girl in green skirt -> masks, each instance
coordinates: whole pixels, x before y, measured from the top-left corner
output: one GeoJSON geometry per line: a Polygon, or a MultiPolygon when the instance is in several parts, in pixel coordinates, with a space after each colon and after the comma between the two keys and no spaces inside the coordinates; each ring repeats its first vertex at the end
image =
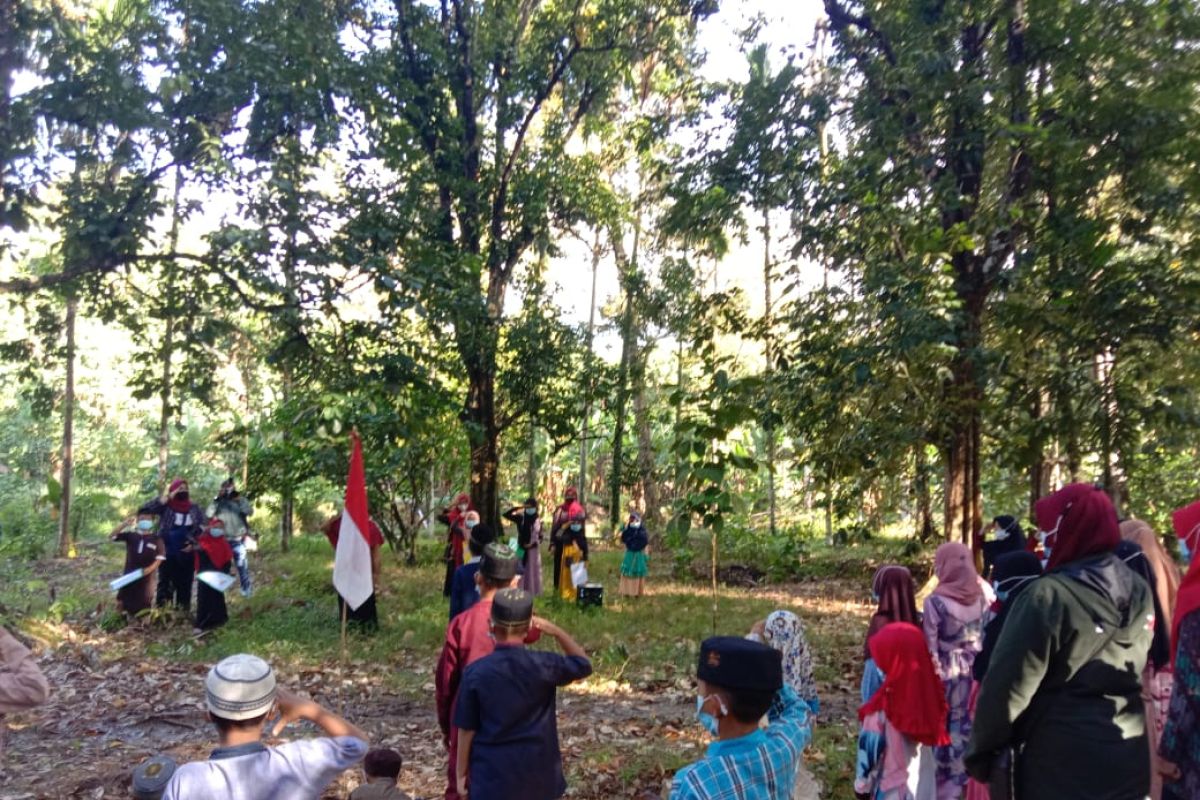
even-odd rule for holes
{"type": "Polygon", "coordinates": [[[644,592],[645,577],[648,573],[648,534],[642,521],[641,515],[636,512],[631,512],[627,526],[622,530],[621,538],[626,550],[620,572],[619,594],[625,596],[641,596],[644,592]]]}

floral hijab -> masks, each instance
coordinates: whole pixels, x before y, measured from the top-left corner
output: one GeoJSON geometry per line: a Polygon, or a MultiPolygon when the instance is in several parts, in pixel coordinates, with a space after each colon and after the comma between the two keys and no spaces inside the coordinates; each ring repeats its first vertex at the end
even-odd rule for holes
{"type": "Polygon", "coordinates": [[[813,661],[802,623],[798,616],[787,610],[777,610],[768,616],[765,623],[763,637],[764,642],[782,654],[782,660],[784,683],[792,688],[811,707],[818,699],[816,686],[813,674],[813,661]]]}

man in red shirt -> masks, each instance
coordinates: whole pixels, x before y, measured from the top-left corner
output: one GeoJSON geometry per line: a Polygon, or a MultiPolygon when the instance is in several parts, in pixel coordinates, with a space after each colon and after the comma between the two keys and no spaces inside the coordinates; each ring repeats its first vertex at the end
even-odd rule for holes
{"type": "MultiPolygon", "coordinates": [[[[480,600],[468,609],[455,617],[448,627],[444,647],[436,667],[435,678],[438,719],[443,735],[443,743],[449,751],[449,766],[447,772],[446,800],[459,800],[456,785],[457,743],[458,733],[452,724],[454,708],[462,675],[467,666],[477,660],[492,653],[496,642],[490,636],[489,624],[493,598],[500,589],[514,587],[518,581],[516,553],[506,545],[494,543],[485,548],[475,580],[480,590],[480,600]]],[[[534,643],[540,636],[540,631],[532,627],[526,643],[534,643]]]]}
{"type": "MultiPolygon", "coordinates": [[[[358,624],[363,631],[372,632],[378,629],[378,623],[375,592],[378,592],[381,567],[381,548],[384,543],[384,537],[373,519],[369,519],[368,542],[370,551],[372,578],[374,591],[366,601],[356,609],[348,610],[346,621],[358,624]]],[[[321,529],[336,553],[342,517],[340,513],[324,525],[321,529]]],[[[338,601],[338,620],[341,620],[343,601],[339,594],[338,601]]]]}

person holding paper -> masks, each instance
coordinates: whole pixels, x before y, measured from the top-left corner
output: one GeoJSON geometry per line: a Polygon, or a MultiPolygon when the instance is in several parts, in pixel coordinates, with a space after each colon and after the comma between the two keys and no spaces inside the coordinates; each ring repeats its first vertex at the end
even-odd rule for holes
{"type": "Polygon", "coordinates": [[[165,546],[157,531],[156,515],[149,513],[139,513],[137,517],[124,520],[111,534],[110,540],[124,542],[126,547],[126,556],[123,575],[140,572],[140,578],[118,589],[117,600],[119,609],[130,618],[137,618],[152,607],[157,580],[157,572],[166,557],[165,546]]]}
{"type": "Polygon", "coordinates": [[[188,483],[180,477],[172,481],[164,498],[155,498],[142,505],[138,514],[147,513],[159,516],[159,533],[166,547],[166,559],[162,567],[156,594],[156,606],[163,606],[173,602],[175,607],[186,612],[190,611],[194,568],[193,546],[203,529],[206,519],[200,506],[191,501],[188,483]]]}
{"type": "Polygon", "coordinates": [[[195,569],[197,573],[197,599],[196,634],[224,625],[228,619],[225,595],[220,578],[229,574],[229,566],[233,559],[233,552],[225,536],[224,523],[217,517],[209,521],[206,531],[199,539],[195,554],[195,569]],[[209,573],[218,573],[215,577],[209,573]]]}

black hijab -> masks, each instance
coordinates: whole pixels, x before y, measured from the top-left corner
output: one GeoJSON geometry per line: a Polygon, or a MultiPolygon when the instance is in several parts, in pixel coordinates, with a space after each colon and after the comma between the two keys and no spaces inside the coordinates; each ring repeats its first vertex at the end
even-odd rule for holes
{"type": "Polygon", "coordinates": [[[1042,567],[1039,559],[1032,553],[1024,550],[1002,554],[995,561],[992,582],[998,593],[1006,593],[1003,600],[997,599],[998,610],[994,605],[995,616],[985,625],[982,648],[975,658],[973,670],[974,679],[982,681],[990,663],[990,658],[1015,598],[1038,577],[1042,574],[1042,567]]]}

